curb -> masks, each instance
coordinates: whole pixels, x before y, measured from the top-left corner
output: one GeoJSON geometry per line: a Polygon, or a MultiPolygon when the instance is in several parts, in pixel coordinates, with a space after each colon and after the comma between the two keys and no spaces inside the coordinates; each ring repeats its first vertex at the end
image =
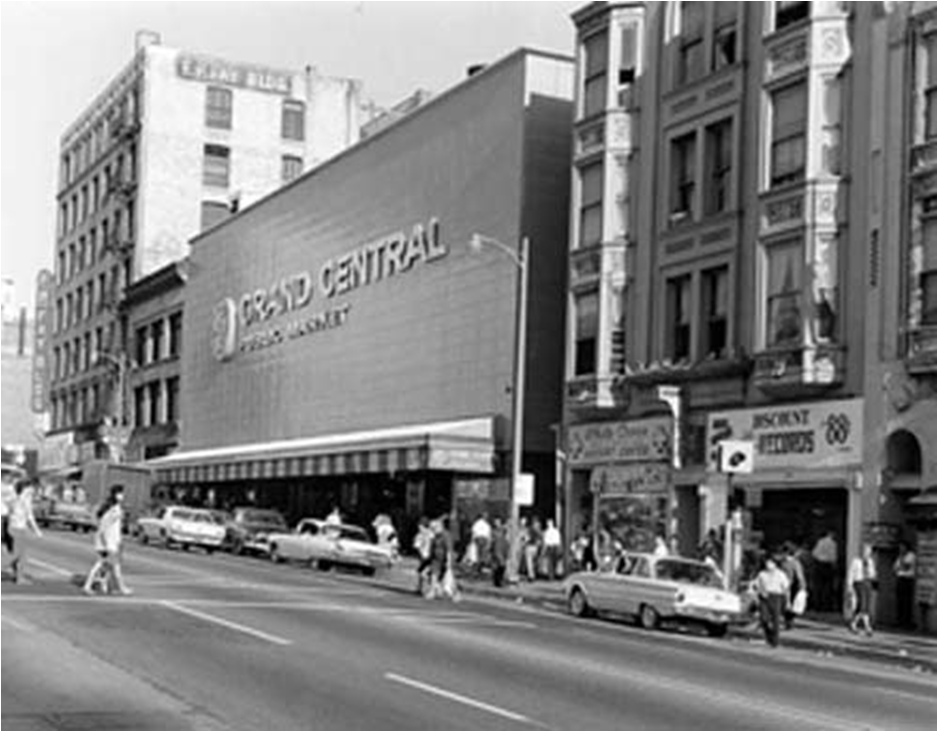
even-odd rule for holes
{"type": "MultiPolygon", "coordinates": [[[[925,672],[935,675],[938,671],[938,659],[916,657],[907,653],[883,651],[875,648],[863,648],[836,642],[821,642],[810,639],[783,636],[781,642],[782,647],[813,652],[830,656],[848,657],[925,672]]],[[[461,583],[460,589],[464,595],[489,598],[512,604],[522,604],[538,607],[559,614],[566,614],[566,604],[560,599],[526,596],[507,590],[465,583],[461,583]]],[[[415,586],[405,587],[389,578],[383,579],[379,577],[367,580],[369,584],[405,594],[415,594],[415,586]]],[[[728,638],[750,642],[761,642],[762,638],[761,634],[745,630],[731,628],[728,638]]]]}

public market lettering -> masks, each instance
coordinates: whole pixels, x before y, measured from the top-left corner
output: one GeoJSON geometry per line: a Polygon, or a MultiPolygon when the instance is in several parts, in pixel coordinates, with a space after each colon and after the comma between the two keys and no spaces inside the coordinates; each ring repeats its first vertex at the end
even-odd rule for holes
{"type": "Polygon", "coordinates": [[[323,311],[306,318],[289,322],[283,326],[273,326],[243,337],[239,344],[239,350],[245,353],[259,350],[282,343],[286,341],[312,334],[341,327],[346,321],[352,306],[347,303],[341,306],[323,311]]]}

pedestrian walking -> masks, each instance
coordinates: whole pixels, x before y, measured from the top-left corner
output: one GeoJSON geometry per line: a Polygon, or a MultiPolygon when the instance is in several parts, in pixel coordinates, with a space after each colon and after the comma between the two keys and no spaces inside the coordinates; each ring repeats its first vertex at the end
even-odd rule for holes
{"type": "Polygon", "coordinates": [[[510,546],[509,559],[507,570],[508,581],[512,583],[516,583],[520,580],[520,576],[524,562],[524,549],[528,536],[528,521],[526,517],[519,517],[517,524],[508,526],[510,546]]]}
{"type": "Polygon", "coordinates": [[[656,557],[667,557],[670,553],[667,542],[661,534],[655,536],[654,542],[653,555],[656,557]]]}
{"type": "Polygon", "coordinates": [[[483,513],[478,516],[471,528],[471,546],[474,554],[470,563],[473,571],[480,575],[488,562],[492,537],[492,529],[488,519],[487,515],[483,513]]]}
{"type": "Polygon", "coordinates": [[[14,542],[9,523],[10,515],[17,496],[15,485],[16,477],[20,472],[4,464],[0,481],[0,516],[2,516],[2,545],[12,558],[14,551],[14,542]]]}
{"type": "Polygon", "coordinates": [[[914,602],[917,560],[916,555],[909,543],[904,541],[900,543],[899,554],[893,565],[893,570],[896,577],[897,608],[898,622],[899,626],[905,629],[914,629],[915,625],[913,612],[914,602]]]}
{"type": "Polygon", "coordinates": [[[782,568],[789,582],[789,592],[784,613],[785,627],[788,631],[794,627],[794,618],[804,613],[807,600],[807,587],[804,569],[797,555],[797,550],[794,544],[787,542],[784,547],[784,555],[782,561],[782,568]]]}
{"type": "Polygon", "coordinates": [[[342,523],[343,519],[338,506],[334,506],[331,512],[327,515],[325,519],[325,523],[329,525],[338,525],[342,523]]]}
{"type": "Polygon", "coordinates": [[[423,595],[425,583],[429,581],[428,571],[431,561],[431,545],[434,534],[430,527],[429,520],[424,515],[419,519],[418,526],[418,530],[413,542],[413,547],[417,553],[420,561],[417,570],[418,580],[417,589],[417,593],[423,595]]]}
{"type": "Polygon", "coordinates": [[[133,592],[127,587],[123,579],[121,562],[122,550],[122,534],[124,516],[123,503],[125,492],[124,486],[119,484],[111,487],[108,497],[97,511],[98,526],[95,533],[94,544],[98,557],[88,574],[82,589],[87,594],[93,594],[96,586],[106,593],[113,587],[120,595],[129,595],[133,592]]]}
{"type": "Polygon", "coordinates": [[[391,518],[386,514],[380,514],[373,520],[373,528],[375,529],[378,545],[389,549],[394,560],[398,558],[399,544],[398,535],[391,518]]]}
{"type": "Polygon", "coordinates": [[[815,570],[814,583],[815,581],[814,593],[817,597],[819,610],[830,610],[835,609],[835,602],[837,582],[837,568],[838,548],[834,531],[827,531],[816,543],[812,551],[812,557],[815,570]]]}
{"type": "Polygon", "coordinates": [[[430,586],[427,597],[434,599],[444,594],[447,571],[451,571],[452,565],[452,548],[451,539],[445,529],[442,519],[435,519],[430,525],[433,534],[430,546],[430,586]]]}
{"type": "Polygon", "coordinates": [[[778,647],[783,608],[789,590],[787,577],[781,569],[776,558],[770,556],[765,559],[764,567],[756,577],[755,588],[759,601],[760,621],[767,643],[772,647],[778,647]]]}
{"type": "Polygon", "coordinates": [[[28,544],[30,532],[37,538],[41,537],[42,533],[36,522],[33,506],[34,488],[27,480],[22,480],[17,483],[15,488],[16,496],[11,507],[9,517],[9,530],[13,543],[11,569],[14,581],[18,584],[30,584],[31,580],[27,576],[25,569],[28,562],[27,558],[28,544]]]}
{"type": "Polygon", "coordinates": [[[535,581],[537,578],[537,564],[542,549],[543,535],[539,518],[534,518],[528,527],[524,547],[524,555],[526,574],[528,581],[535,581]]]}
{"type": "Polygon", "coordinates": [[[496,517],[494,523],[492,535],[492,578],[494,587],[502,587],[504,584],[505,574],[510,552],[510,542],[508,534],[508,530],[501,518],[496,517]]]}
{"type": "Polygon", "coordinates": [[[862,629],[868,637],[873,635],[871,616],[872,609],[873,593],[877,586],[877,574],[871,544],[863,544],[860,555],[854,558],[850,565],[848,579],[852,593],[853,614],[849,626],[851,632],[857,633],[862,629]]]}
{"type": "Polygon", "coordinates": [[[562,538],[560,532],[553,519],[549,519],[543,535],[543,543],[547,566],[547,576],[552,581],[556,579],[557,575],[557,566],[561,556],[562,538]]]}

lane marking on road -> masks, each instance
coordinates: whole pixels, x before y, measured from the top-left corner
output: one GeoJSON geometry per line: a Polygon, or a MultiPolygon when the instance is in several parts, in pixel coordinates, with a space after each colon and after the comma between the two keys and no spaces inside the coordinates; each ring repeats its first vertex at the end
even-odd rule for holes
{"type": "Polygon", "coordinates": [[[237,623],[183,606],[171,601],[162,601],[158,604],[183,614],[189,615],[196,618],[267,641],[274,644],[283,646],[292,645],[292,641],[237,623]]]}
{"type": "Polygon", "coordinates": [[[77,572],[72,570],[68,570],[57,565],[30,557],[27,561],[27,565],[36,565],[59,575],[70,577],[77,572]]]}
{"type": "Polygon", "coordinates": [[[0,615],[0,623],[7,624],[20,631],[20,632],[31,633],[37,631],[36,627],[26,621],[16,620],[6,615],[0,615]]]}
{"type": "Polygon", "coordinates": [[[383,676],[388,680],[454,701],[472,707],[519,722],[523,722],[537,725],[538,723],[524,715],[465,696],[457,693],[391,672],[387,672],[383,676]]]}

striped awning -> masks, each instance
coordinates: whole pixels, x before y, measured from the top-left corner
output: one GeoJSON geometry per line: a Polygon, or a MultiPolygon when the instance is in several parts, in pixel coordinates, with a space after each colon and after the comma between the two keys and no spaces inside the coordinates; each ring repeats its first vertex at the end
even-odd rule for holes
{"type": "Polygon", "coordinates": [[[471,419],[407,426],[343,434],[186,451],[147,461],[146,465],[154,469],[158,480],[171,484],[249,481],[286,478],[440,470],[467,473],[490,474],[494,472],[494,425],[491,416],[471,419]]]}

